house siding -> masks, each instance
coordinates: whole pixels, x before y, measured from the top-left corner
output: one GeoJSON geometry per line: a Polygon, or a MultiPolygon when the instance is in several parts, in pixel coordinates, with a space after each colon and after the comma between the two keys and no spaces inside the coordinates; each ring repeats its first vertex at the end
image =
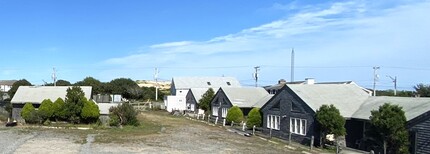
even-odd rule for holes
{"type": "Polygon", "coordinates": [[[348,119],[350,120],[346,120],[345,126],[347,135],[345,136],[346,146],[351,148],[363,150],[366,150],[364,146],[362,145],[364,136],[365,128],[364,129],[365,122],[361,120],[353,119],[348,119]]]}
{"type": "Polygon", "coordinates": [[[211,110],[214,107],[218,107],[218,111],[216,116],[215,114],[215,116],[211,114],[211,116],[215,118],[218,117],[219,117],[219,120],[224,119],[222,116],[222,108],[227,108],[227,110],[232,107],[232,106],[231,102],[230,102],[225,94],[222,90],[223,89],[219,89],[218,91],[211,102],[211,110]]]}
{"type": "Polygon", "coordinates": [[[411,137],[412,135],[416,138],[410,138],[412,139],[416,139],[414,140],[415,141],[411,140],[411,143],[415,143],[415,145],[411,144],[411,153],[422,154],[424,154],[429,153],[430,149],[430,119],[427,115],[426,118],[421,118],[423,119],[422,121],[417,123],[408,129],[410,133],[411,137]],[[414,133],[416,134],[411,134],[414,133]]]}
{"type": "Polygon", "coordinates": [[[188,105],[189,105],[193,106],[194,104],[194,111],[189,110],[191,111],[189,112],[196,113],[197,115],[198,111],[198,103],[197,101],[199,100],[196,100],[191,90],[189,91],[188,92],[186,96],[186,103],[187,107],[186,107],[188,111],[188,105]]]}
{"type": "MultiPolygon", "coordinates": [[[[272,136],[287,140],[289,139],[290,127],[290,119],[293,118],[306,119],[306,135],[295,134],[293,133],[291,134],[291,138],[293,141],[308,145],[310,144],[312,136],[316,139],[313,141],[318,141],[319,137],[319,133],[316,133],[316,128],[317,128],[314,117],[314,111],[310,108],[297,96],[289,89],[284,88],[278,92],[262,109],[263,117],[263,133],[268,134],[270,133],[270,129],[266,127],[268,122],[267,119],[267,115],[275,115],[280,116],[281,120],[280,121],[280,130],[276,130],[272,129],[272,136]],[[279,104],[279,108],[273,108],[278,102],[279,104]],[[296,108],[293,112],[293,103],[298,110],[296,108]]],[[[315,146],[320,142],[314,142],[315,146]]]]}
{"type": "MultiPolygon", "coordinates": [[[[13,107],[12,110],[12,119],[13,119],[19,122],[23,121],[22,116],[21,118],[21,114],[22,108],[23,108],[25,104],[19,104],[13,103],[12,106],[13,107]]],[[[37,108],[35,109],[39,108],[40,104],[38,103],[33,103],[34,108],[37,108]]]]}

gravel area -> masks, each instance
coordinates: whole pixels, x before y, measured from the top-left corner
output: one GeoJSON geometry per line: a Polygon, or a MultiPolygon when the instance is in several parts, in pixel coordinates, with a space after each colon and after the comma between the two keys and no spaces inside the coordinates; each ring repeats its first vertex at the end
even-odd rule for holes
{"type": "Polygon", "coordinates": [[[161,133],[137,136],[126,136],[132,140],[128,143],[99,143],[95,142],[98,136],[103,134],[89,134],[84,137],[80,134],[64,133],[47,129],[6,128],[0,128],[0,149],[1,153],[38,153],[42,154],[51,153],[60,153],[64,154],[81,153],[138,153],[228,153],[263,153],[267,154],[274,153],[301,153],[298,151],[290,151],[281,144],[274,144],[256,137],[247,137],[228,131],[224,128],[217,126],[212,126],[182,118],[166,118],[159,115],[146,114],[147,117],[155,120],[162,120],[166,124],[166,128],[163,127],[161,133]]]}

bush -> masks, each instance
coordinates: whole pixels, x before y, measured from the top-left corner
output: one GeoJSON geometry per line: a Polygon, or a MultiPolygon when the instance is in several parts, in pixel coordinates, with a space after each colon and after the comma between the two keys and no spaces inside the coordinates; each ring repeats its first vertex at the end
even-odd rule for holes
{"type": "Polygon", "coordinates": [[[115,122],[116,118],[119,120],[119,125],[128,125],[137,126],[139,125],[139,121],[137,120],[137,116],[138,112],[133,108],[133,106],[128,103],[123,103],[115,107],[109,108],[111,120],[110,123],[113,122],[115,122]]]}
{"type": "Polygon", "coordinates": [[[262,122],[262,118],[260,113],[259,108],[254,108],[249,112],[247,122],[247,126],[249,129],[253,128],[254,124],[256,127],[260,127],[262,122]]]}
{"type": "Polygon", "coordinates": [[[100,111],[98,105],[92,101],[88,101],[90,100],[84,102],[84,105],[82,109],[81,116],[87,123],[93,123],[97,121],[100,115],[100,111]]]}
{"type": "Polygon", "coordinates": [[[66,115],[65,104],[64,100],[61,98],[59,98],[53,103],[52,107],[53,113],[53,117],[56,121],[61,120],[65,120],[67,119],[66,115]]]}
{"type": "Polygon", "coordinates": [[[228,111],[226,119],[228,123],[232,122],[239,123],[243,121],[244,117],[243,113],[238,106],[234,106],[232,107],[231,107],[228,111]]]}
{"type": "Polygon", "coordinates": [[[120,120],[118,116],[114,115],[110,115],[109,118],[110,116],[109,125],[112,126],[116,126],[116,127],[120,126],[120,120]]]}
{"type": "Polygon", "coordinates": [[[35,110],[34,106],[30,103],[26,103],[23,108],[21,112],[21,116],[25,121],[27,123],[40,123],[40,121],[41,121],[37,111],[35,110]]]}
{"type": "Polygon", "coordinates": [[[44,121],[52,117],[53,115],[54,110],[53,109],[53,103],[50,99],[47,99],[43,100],[38,110],[40,117],[43,121],[44,121]]]}

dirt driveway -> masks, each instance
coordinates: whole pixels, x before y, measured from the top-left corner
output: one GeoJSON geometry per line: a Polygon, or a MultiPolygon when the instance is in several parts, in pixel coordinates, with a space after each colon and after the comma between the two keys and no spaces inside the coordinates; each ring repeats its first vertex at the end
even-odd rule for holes
{"type": "Polygon", "coordinates": [[[0,128],[0,153],[61,153],[65,154],[72,153],[259,153],[301,153],[297,151],[290,151],[281,144],[274,144],[256,137],[247,137],[236,134],[218,126],[212,126],[180,117],[175,117],[159,112],[145,112],[138,116],[140,120],[145,121],[148,125],[143,124],[139,128],[126,129],[128,128],[113,130],[109,129],[91,130],[63,130],[40,128],[0,128]]]}

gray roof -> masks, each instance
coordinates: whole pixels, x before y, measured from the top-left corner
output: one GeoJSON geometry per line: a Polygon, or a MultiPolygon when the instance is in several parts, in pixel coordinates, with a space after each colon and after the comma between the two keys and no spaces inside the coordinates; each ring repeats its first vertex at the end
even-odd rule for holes
{"type": "Polygon", "coordinates": [[[378,110],[380,105],[381,107],[384,103],[388,103],[401,106],[402,107],[405,114],[406,118],[408,121],[426,112],[430,111],[430,98],[423,98],[401,97],[395,97],[381,96],[378,96],[374,97],[369,97],[352,116],[355,118],[368,120],[371,114],[372,109],[373,110],[378,110]]]}
{"type": "Polygon", "coordinates": [[[274,95],[272,94],[268,94],[270,95],[267,95],[258,101],[256,101],[258,102],[251,107],[256,107],[260,108],[268,102],[274,95]]]}
{"type": "Polygon", "coordinates": [[[361,105],[370,95],[360,87],[354,84],[294,84],[292,85],[286,85],[296,94],[315,111],[319,109],[324,104],[328,105],[332,104],[339,109],[340,113],[343,117],[349,118],[352,117],[353,113],[359,109],[361,105]]]}
{"type": "Polygon", "coordinates": [[[220,87],[239,87],[241,86],[239,82],[236,78],[232,77],[174,77],[172,80],[172,84],[174,83],[175,88],[177,89],[181,89],[200,88],[216,88],[216,89],[220,87]],[[229,83],[230,85],[227,84],[229,83]]]}
{"type": "Polygon", "coordinates": [[[223,90],[227,97],[229,99],[233,106],[244,107],[253,107],[261,100],[268,96],[269,94],[264,88],[258,87],[222,87],[221,89],[223,90]]]}
{"type": "Polygon", "coordinates": [[[16,80],[0,80],[0,85],[6,85],[11,86],[16,82],[18,81],[16,80]]]}
{"type": "MultiPolygon", "coordinates": [[[[206,91],[210,88],[191,88],[190,91],[194,96],[195,100],[196,98],[197,103],[201,103],[199,101],[202,97],[203,94],[207,92],[206,91]]],[[[217,89],[213,89],[215,93],[215,91],[217,89]]]]}
{"type": "MultiPolygon", "coordinates": [[[[67,89],[72,87],[70,86],[20,86],[11,101],[11,103],[25,103],[29,102],[34,103],[40,103],[45,99],[51,99],[51,101],[54,101],[60,97],[60,98],[65,99],[67,93],[67,89]]],[[[90,86],[80,86],[85,95],[86,98],[89,99],[91,98],[91,93],[92,87],[90,86]]]]}

